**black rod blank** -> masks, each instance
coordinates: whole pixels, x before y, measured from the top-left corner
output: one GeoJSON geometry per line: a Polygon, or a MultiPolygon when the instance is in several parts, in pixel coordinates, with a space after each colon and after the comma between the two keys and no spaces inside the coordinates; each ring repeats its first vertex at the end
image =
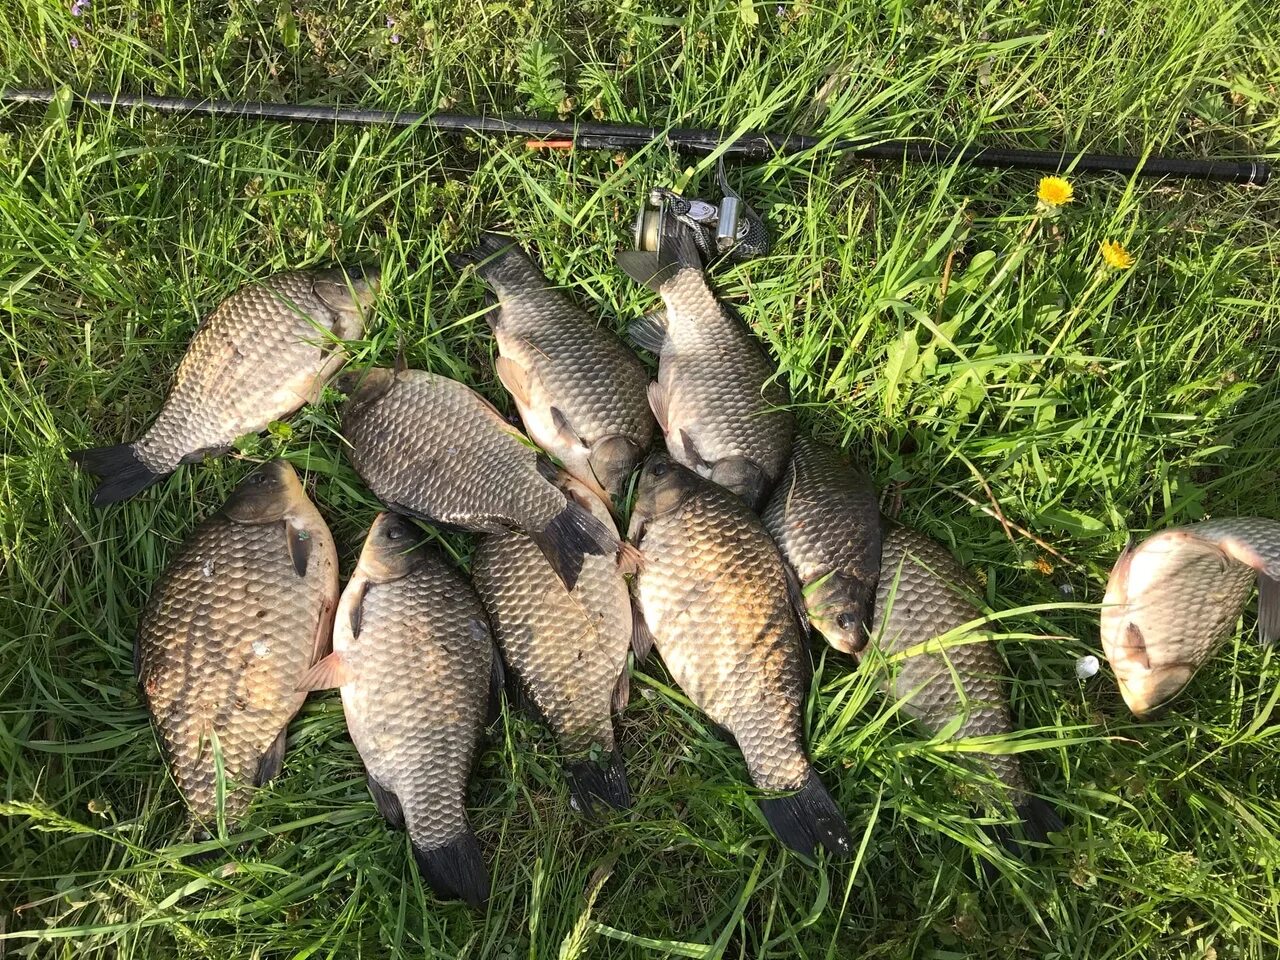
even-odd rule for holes
{"type": "MultiPolygon", "coordinates": [[[[360,108],[118,94],[91,93],[72,97],[79,102],[106,107],[145,108],[165,113],[222,116],[244,119],[367,126],[420,126],[442,134],[513,135],[527,137],[544,145],[590,149],[631,150],[659,141],[682,151],[704,155],[721,149],[725,157],[758,160],[812,150],[840,152],[861,159],[961,165],[989,168],[1011,168],[1058,172],[1072,170],[1156,177],[1168,176],[1263,186],[1270,177],[1270,166],[1262,160],[1181,159],[976,147],[961,148],[922,141],[889,141],[873,143],[851,140],[829,140],[809,135],[748,132],[728,142],[721,131],[703,128],[661,128],[588,122],[557,122],[523,118],[392,111],[360,108]]],[[[20,89],[0,93],[0,102],[50,104],[58,97],[57,91],[20,89]]]]}

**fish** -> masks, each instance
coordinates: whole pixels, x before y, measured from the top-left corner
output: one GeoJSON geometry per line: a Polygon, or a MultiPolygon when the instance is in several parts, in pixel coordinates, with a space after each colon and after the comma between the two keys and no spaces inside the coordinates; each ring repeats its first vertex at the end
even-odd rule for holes
{"type": "Polygon", "coordinates": [[[136,633],[134,669],[176,785],[184,799],[193,825],[207,831],[218,822],[220,791],[223,820],[229,828],[242,817],[255,787],[272,780],[282,768],[288,725],[305,700],[295,689],[310,667],[327,652],[339,587],[336,548],[329,529],[287,461],[271,461],[244,479],[223,506],[194,530],[158,579],[143,610],[136,633]],[[218,762],[224,771],[224,789],[219,789],[218,762]]]}
{"type": "Polygon", "coordinates": [[[648,387],[650,404],[671,456],[679,463],[739,495],[754,511],[760,509],[787,466],[795,420],[786,406],[790,396],[774,365],[739,316],[717,298],[708,284],[697,249],[687,228],[677,223],[668,230],[661,252],[622,251],[617,263],[630,277],[660,293],[665,307],[636,320],[627,331],[636,345],[658,356],[658,379],[648,387]]]}
{"type": "Polygon", "coordinates": [[[460,899],[477,908],[489,900],[490,880],[478,840],[469,821],[464,803],[474,759],[486,722],[498,708],[503,672],[484,610],[469,582],[423,542],[423,534],[406,518],[386,511],[375,517],[355,570],[342,593],[335,620],[332,652],[309,671],[298,687],[305,691],[339,688],[350,736],[365,766],[368,786],[378,811],[393,829],[406,829],[419,872],[441,899],[460,899]]]}
{"type": "MultiPolygon", "coordinates": [[[[598,802],[618,809],[630,807],[631,797],[623,759],[615,739],[611,715],[625,706],[629,687],[628,656],[632,639],[632,609],[622,557],[586,556],[577,584],[570,593],[558,582],[538,546],[522,534],[507,532],[482,537],[472,558],[471,577],[488,613],[507,668],[518,682],[520,695],[554,733],[562,753],[566,779],[579,808],[587,812],[598,802]]],[[[590,487],[565,472],[557,482],[565,494],[591,511],[603,523],[612,523],[608,508],[590,487]]]]}
{"type": "Polygon", "coordinates": [[[463,383],[429,372],[396,367],[343,375],[339,387],[349,391],[341,427],[354,468],[384,504],[394,511],[471,532],[496,533],[511,530],[528,535],[544,553],[566,588],[573,589],[585,554],[614,555],[620,545],[616,533],[553,484],[556,468],[484,398],[463,383]]]}
{"type": "Polygon", "coordinates": [[[612,507],[623,499],[629,478],[652,440],[655,423],[646,398],[650,375],[635,352],[610,330],[588,316],[563,293],[551,286],[538,268],[513,242],[485,233],[474,250],[450,258],[455,265],[476,264],[476,274],[490,286],[498,307],[485,314],[499,348],[495,368],[499,380],[514,400],[526,430],[537,445],[561,462],[567,471],[612,507]]]}
{"type": "Polygon", "coordinates": [[[1280,639],[1280,521],[1252,516],[1211,520],[1160,531],[1135,546],[1129,544],[1121,554],[1109,576],[1101,613],[1100,634],[1104,652],[1114,671],[1125,703],[1136,716],[1147,717],[1165,706],[1185,688],[1198,670],[1234,632],[1256,582],[1258,587],[1258,632],[1265,643],[1280,639]]]}
{"type": "MultiPolygon", "coordinates": [[[[955,727],[950,739],[997,735],[1014,731],[1005,679],[1009,671],[995,645],[978,624],[967,633],[948,639],[945,650],[929,642],[983,617],[974,600],[976,595],[965,572],[941,543],[906,526],[893,524],[882,534],[883,546],[869,645],[858,657],[862,659],[873,646],[886,657],[901,657],[896,670],[890,669],[883,684],[888,696],[900,705],[900,709],[931,734],[955,727]]],[[[1031,793],[1029,781],[1017,754],[974,753],[965,755],[990,772],[1021,819],[1023,838],[1044,843],[1048,834],[1065,828],[1053,806],[1031,793]]],[[[1020,843],[1003,827],[997,837],[1011,852],[1020,852],[1020,843]]]]}
{"type": "Polygon", "coordinates": [[[142,437],[132,443],[73,451],[68,457],[84,470],[102,479],[91,495],[92,505],[101,506],[129,499],[175,471],[179,466],[226,453],[238,437],[258,432],[316,399],[326,383],[346,361],[342,342],[362,337],[366,315],[380,286],[378,270],[347,268],[330,270],[282,272],[238,289],[201,322],[188,347],[160,412],[142,437]]]}
{"type": "Polygon", "coordinates": [[[743,755],[752,783],[763,790],[787,794],[760,800],[761,812],[778,838],[791,849],[809,856],[820,846],[836,857],[849,855],[851,843],[846,820],[814,769],[804,746],[804,707],[810,679],[806,647],[782,558],[761,523],[740,498],[663,454],[651,454],[642,468],[627,537],[640,552],[633,588],[639,651],[655,645],[673,679],[696,706],[735,739],[743,755]]]}
{"type": "Polygon", "coordinates": [[[874,602],[881,561],[881,520],[876,491],[867,474],[849,465],[834,449],[811,439],[796,436],[787,472],[762,514],[763,523],[800,582],[809,623],[836,649],[853,656],[865,648],[868,638],[866,629],[874,602]]]}

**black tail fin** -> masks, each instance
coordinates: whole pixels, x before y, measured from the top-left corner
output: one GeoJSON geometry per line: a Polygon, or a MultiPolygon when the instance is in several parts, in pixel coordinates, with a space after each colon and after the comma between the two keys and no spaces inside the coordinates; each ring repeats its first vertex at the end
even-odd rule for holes
{"type": "Polygon", "coordinates": [[[583,554],[603,555],[617,552],[619,541],[617,535],[581,505],[568,500],[566,506],[542,531],[527,533],[541,550],[567,589],[573,591],[582,566],[583,554]]]}
{"type": "Polygon", "coordinates": [[[570,790],[580,809],[588,814],[597,801],[617,809],[628,809],[632,801],[621,752],[615,748],[609,755],[604,764],[591,759],[564,763],[564,771],[570,790]]]}
{"type": "MultiPolygon", "coordinates": [[[[998,826],[992,831],[997,843],[1012,855],[1022,859],[1027,859],[1029,850],[1024,844],[1024,840],[1039,843],[1047,842],[1048,834],[1066,829],[1064,823],[1054,808],[1047,802],[1037,797],[1027,797],[1016,805],[1015,809],[1022,822],[1020,836],[1007,826],[998,826]]],[[[984,871],[990,864],[984,863],[984,871]]]]}
{"type": "Polygon", "coordinates": [[[774,832],[785,845],[802,854],[812,855],[818,846],[823,846],[832,856],[845,857],[852,853],[852,841],[845,818],[812,768],[804,785],[796,792],[788,796],[759,800],[761,810],[774,832]]]}
{"type": "Polygon", "coordinates": [[[690,228],[669,216],[664,227],[659,251],[655,252],[635,250],[623,251],[618,254],[618,266],[634,280],[657,292],[681,269],[688,268],[703,270],[703,263],[690,228]]]}
{"type": "Polygon", "coordinates": [[[168,474],[154,472],[143,464],[132,445],[124,444],[113,446],[86,449],[71,452],[68,457],[84,471],[101,477],[102,481],[93,492],[91,500],[94,506],[101,506],[128,499],[160,480],[168,474]]]}
{"type": "Polygon", "coordinates": [[[490,883],[487,869],[475,834],[469,830],[443,846],[428,849],[413,843],[414,858],[420,873],[440,899],[459,899],[478,909],[487,903],[490,892],[490,883]]]}

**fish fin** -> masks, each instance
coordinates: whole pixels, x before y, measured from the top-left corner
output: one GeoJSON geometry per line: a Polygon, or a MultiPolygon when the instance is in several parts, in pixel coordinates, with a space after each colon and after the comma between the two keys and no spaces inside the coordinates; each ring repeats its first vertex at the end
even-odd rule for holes
{"type": "Polygon", "coordinates": [[[794,793],[781,797],[761,799],[759,803],[763,815],[778,838],[787,846],[799,853],[811,856],[819,845],[834,856],[845,857],[851,853],[852,841],[845,818],[815,772],[811,768],[805,783],[794,793]]]}
{"type": "Polygon", "coordinates": [[[782,564],[787,583],[789,599],[799,621],[802,630],[807,634],[811,632],[811,625],[804,599],[804,592],[798,576],[787,561],[783,559],[782,564]]]}
{"type": "Polygon", "coordinates": [[[619,572],[625,575],[638,573],[644,564],[644,557],[641,551],[630,543],[623,541],[618,548],[617,563],[619,572]]]}
{"type": "Polygon", "coordinates": [[[772,485],[770,479],[759,465],[744,457],[729,457],[715,463],[711,470],[710,479],[714,482],[735,493],[754,510],[759,510],[766,499],[772,485]]]}
{"type": "Polygon", "coordinates": [[[207,459],[221,457],[234,449],[229,445],[215,445],[190,452],[182,457],[178,462],[185,465],[198,464],[207,459]]]}
{"type": "Polygon", "coordinates": [[[660,354],[667,337],[666,319],[666,307],[664,306],[646,313],[629,324],[627,330],[628,339],[637,347],[655,354],[660,354]]]}
{"type": "Polygon", "coordinates": [[[545,555],[567,590],[572,591],[581,570],[584,554],[603,555],[618,550],[618,537],[585,508],[572,500],[566,500],[566,507],[540,531],[527,533],[545,555]]]}
{"type": "Polygon", "coordinates": [[[1280,580],[1260,571],[1258,577],[1258,606],[1257,615],[1260,640],[1268,645],[1280,639],[1280,580]]]}
{"type": "Polygon", "coordinates": [[[662,232],[662,240],[658,252],[632,250],[619,253],[617,262],[619,267],[634,280],[654,291],[658,291],[683,268],[693,268],[701,272],[703,268],[702,260],[690,228],[681,223],[669,214],[662,232]]]}
{"type": "Polygon", "coordinates": [[[469,829],[443,846],[428,848],[412,843],[414,858],[419,870],[426,881],[439,898],[448,900],[459,899],[478,909],[487,903],[490,892],[490,883],[487,869],[475,834],[469,829]]]}
{"type": "Polygon", "coordinates": [[[271,781],[279,774],[282,767],[285,753],[287,737],[287,724],[260,758],[254,780],[256,786],[261,786],[271,781]]]}
{"type": "Polygon", "coordinates": [[[132,663],[134,675],[138,681],[142,681],[142,650],[137,633],[135,633],[132,649],[132,663]]]}
{"type": "Polygon", "coordinates": [[[1125,646],[1126,652],[1133,656],[1144,669],[1150,669],[1150,662],[1145,643],[1145,638],[1140,627],[1131,622],[1126,625],[1125,634],[1126,642],[1125,646]]]}
{"type": "Polygon", "coordinates": [[[302,693],[337,688],[351,681],[350,670],[338,651],[330,653],[315,663],[303,674],[295,688],[296,692],[302,693]]]}
{"type": "Polygon", "coordinates": [[[634,250],[629,250],[618,253],[617,264],[633,280],[654,291],[660,291],[663,285],[676,275],[679,268],[675,263],[663,264],[656,253],[634,250]]]}
{"type": "Polygon", "coordinates": [[[492,726],[501,717],[503,694],[506,685],[506,672],[503,660],[498,650],[494,648],[492,652],[486,719],[486,726],[492,726]]]}
{"type": "Polygon", "coordinates": [[[394,377],[398,379],[400,375],[408,371],[409,367],[403,337],[397,342],[397,351],[393,366],[394,377]]]}
{"type": "Polygon", "coordinates": [[[300,577],[305,577],[307,570],[312,547],[310,534],[306,531],[293,525],[289,520],[284,520],[282,524],[285,536],[288,553],[296,573],[300,577]]]}
{"type": "Polygon", "coordinates": [[[623,759],[620,751],[616,748],[600,761],[590,759],[564,763],[563,768],[568,786],[580,809],[585,813],[589,813],[598,801],[616,809],[626,809],[631,806],[632,800],[623,759]]]}
{"type": "Polygon", "coordinates": [[[632,627],[631,646],[638,664],[644,663],[653,648],[654,642],[654,637],[648,627],[638,603],[632,602],[632,627]]]}
{"type": "Polygon", "coordinates": [[[363,611],[363,604],[368,587],[367,579],[356,588],[358,592],[349,608],[349,625],[353,640],[358,638],[362,627],[363,611]]]}
{"type": "Polygon", "coordinates": [[[68,454],[69,459],[85,471],[103,478],[91,495],[91,503],[98,507],[128,499],[162,479],[168,473],[157,473],[144,465],[132,444],[75,450],[68,454]]]}
{"type": "Polygon", "coordinates": [[[682,428],[679,432],[680,443],[689,462],[697,466],[695,468],[705,468],[711,466],[710,462],[703,458],[697,448],[693,439],[687,430],[682,428]]]}
{"type": "Polygon", "coordinates": [[[616,683],[611,701],[611,713],[620,713],[624,711],[629,701],[630,689],[630,672],[625,661],[616,683]]]}
{"type": "Polygon", "coordinates": [[[568,417],[559,407],[552,405],[549,410],[553,426],[563,441],[569,444],[585,446],[580,436],[573,426],[568,417]]]}
{"type": "Polygon", "coordinates": [[[405,820],[402,806],[397,796],[385,787],[371,775],[367,775],[367,784],[371,795],[377,809],[380,814],[392,829],[401,830],[405,829],[405,820]]]}
{"type": "Polygon", "coordinates": [[[495,372],[503,386],[521,406],[529,406],[529,396],[528,373],[521,365],[505,356],[498,356],[494,362],[495,372]]]}
{"type": "Polygon", "coordinates": [[[651,380],[647,388],[647,396],[651,410],[659,428],[665,435],[667,431],[668,415],[668,406],[665,392],[659,383],[651,380]]]}

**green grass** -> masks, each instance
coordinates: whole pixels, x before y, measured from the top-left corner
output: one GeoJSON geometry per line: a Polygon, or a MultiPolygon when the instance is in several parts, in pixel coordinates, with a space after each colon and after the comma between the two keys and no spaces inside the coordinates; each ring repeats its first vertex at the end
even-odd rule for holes
{"type": "MultiPolygon", "coordinates": [[[[402,341],[412,362],[467,380],[509,410],[493,375],[478,283],[455,278],[442,257],[484,227],[517,234],[579,301],[619,329],[652,301],[612,265],[644,188],[657,182],[710,191],[709,165],[654,147],[633,156],[530,154],[517,142],[444,141],[416,131],[338,130],[27,108],[0,114],[0,770],[0,957],[810,957],[1264,958],[1280,955],[1279,665],[1242,630],[1161,721],[1134,723],[1106,673],[1077,682],[1075,659],[1098,650],[1096,609],[1107,570],[1127,535],[1208,515],[1280,515],[1280,254],[1277,190],[1076,176],[1076,201],[1058,218],[1033,224],[1036,177],[1023,173],[872,166],[822,154],[773,159],[732,173],[774,232],[774,254],[715,276],[781,363],[806,428],[850,444],[907,520],[953,546],[998,611],[1053,604],[1004,621],[1021,745],[1039,787],[1069,816],[1070,829],[1028,867],[1001,859],[994,883],[975,879],[977,777],[908,725],[878,695],[874,677],[831,655],[821,662],[809,716],[813,753],[861,844],[856,862],[809,867],[778,849],[747,797],[741,760],[653,666],[637,677],[620,732],[638,802],[632,817],[589,822],[571,812],[549,737],[509,712],[477,765],[471,809],[494,876],[494,902],[482,918],[424,894],[403,840],[377,819],[335,695],[313,697],[293,727],[284,776],[255,800],[248,844],[233,862],[181,863],[181,811],[130,676],[130,646],[138,611],[166,557],[250,466],[235,457],[188,469],[131,504],[96,513],[66,451],[136,437],[154,414],[198,317],[239,284],[285,266],[378,262],[388,287],[358,362],[389,362],[402,341]],[[1098,242],[1120,238],[1138,257],[1130,272],[1099,273],[1098,242]]],[[[388,108],[446,105],[660,123],[818,130],[829,137],[933,135],[951,141],[1200,155],[1280,155],[1280,16],[1266,4],[1189,0],[1059,0],[999,5],[888,3],[460,2],[196,4],[95,0],[81,19],[60,2],[12,0],[0,25],[0,83],[353,103],[388,108]]],[[[304,471],[350,565],[375,505],[341,455],[331,400],[243,450],[249,460],[281,452],[304,471]]]]}

